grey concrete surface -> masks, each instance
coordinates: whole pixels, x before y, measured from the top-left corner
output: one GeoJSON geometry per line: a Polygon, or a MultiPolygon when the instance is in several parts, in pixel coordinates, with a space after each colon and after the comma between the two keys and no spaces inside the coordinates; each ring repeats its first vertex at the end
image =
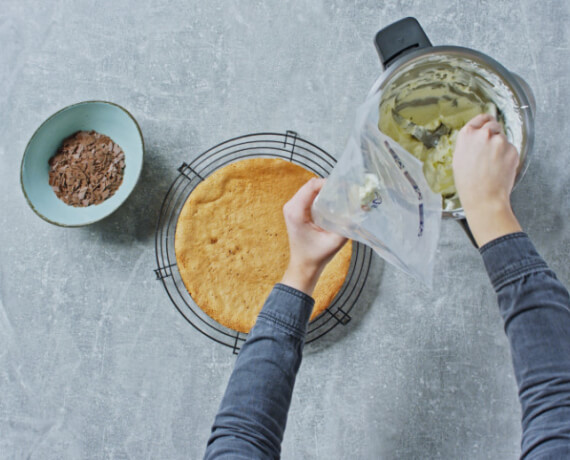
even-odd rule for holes
{"type": "MultiPolygon", "coordinates": [[[[266,130],[282,132],[292,128],[338,157],[347,137],[354,111],[381,70],[371,40],[378,29],[406,15],[418,17],[434,44],[456,44],[482,50],[525,78],[535,91],[538,107],[534,159],[513,198],[515,210],[543,256],[565,284],[569,285],[569,110],[570,92],[569,7],[567,1],[399,1],[341,0],[255,1],[142,0],[138,1],[2,0],[0,18],[0,459],[162,459],[201,458],[213,419],[235,359],[229,350],[208,340],[184,321],[154,277],[154,229],[162,200],[181,162],[232,136],[266,130]],[[128,108],[141,124],[147,147],[143,176],[131,197],[119,211],[99,224],[77,229],[56,228],[39,219],[27,206],[19,186],[19,162],[28,139],[44,119],[67,104],[90,99],[112,100],[128,108]]],[[[296,386],[283,446],[283,459],[516,459],[520,452],[520,412],[507,343],[493,294],[479,256],[456,224],[446,220],[442,229],[433,291],[426,291],[409,277],[375,258],[369,284],[352,323],[308,348],[296,386]]]]}

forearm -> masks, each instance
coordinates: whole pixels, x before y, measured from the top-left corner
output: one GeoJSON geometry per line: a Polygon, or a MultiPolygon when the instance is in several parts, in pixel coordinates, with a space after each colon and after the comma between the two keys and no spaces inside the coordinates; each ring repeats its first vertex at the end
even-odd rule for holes
{"type": "Polygon", "coordinates": [[[233,458],[274,458],[279,456],[280,449],[297,372],[301,363],[302,353],[307,326],[314,302],[309,296],[290,287],[278,284],[273,289],[239,354],[218,413],[215,419],[208,445],[205,458],[222,458],[226,456],[233,458]]]}
{"type": "Polygon", "coordinates": [[[479,247],[483,247],[486,244],[498,238],[512,233],[521,232],[521,227],[514,213],[508,200],[499,200],[495,202],[491,201],[484,203],[479,203],[475,206],[464,205],[467,219],[472,233],[479,247]]]}
{"type": "Polygon", "coordinates": [[[553,455],[561,459],[570,454],[570,302],[568,292],[538,254],[527,236],[522,233],[514,233],[495,240],[480,249],[488,272],[498,297],[500,311],[505,323],[505,330],[509,340],[523,414],[522,425],[523,429],[522,458],[532,458],[553,455]]]}

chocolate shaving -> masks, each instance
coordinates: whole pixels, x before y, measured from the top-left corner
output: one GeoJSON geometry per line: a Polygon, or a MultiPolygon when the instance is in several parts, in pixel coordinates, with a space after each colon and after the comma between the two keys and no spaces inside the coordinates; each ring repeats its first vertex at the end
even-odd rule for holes
{"type": "Polygon", "coordinates": [[[124,174],[125,162],[125,156],[120,146],[112,141],[109,137],[93,131],[80,131],[65,139],[55,155],[49,159],[49,184],[60,199],[70,206],[83,207],[99,204],[114,195],[122,183],[124,174]]]}

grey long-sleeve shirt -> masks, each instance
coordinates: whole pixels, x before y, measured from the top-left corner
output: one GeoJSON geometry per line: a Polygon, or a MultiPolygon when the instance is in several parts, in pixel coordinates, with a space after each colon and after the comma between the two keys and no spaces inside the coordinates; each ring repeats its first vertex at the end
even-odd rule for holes
{"type": "MultiPolygon", "coordinates": [[[[523,414],[522,422],[523,432],[521,458],[570,459],[570,300],[568,292],[548,267],[524,233],[515,233],[492,241],[480,249],[489,277],[498,296],[499,307],[510,344],[513,362],[523,414]]],[[[300,365],[307,326],[314,302],[309,296],[288,286],[277,284],[269,296],[252,330],[239,355],[213,426],[205,457],[235,459],[278,458],[296,375],[300,365]]]]}

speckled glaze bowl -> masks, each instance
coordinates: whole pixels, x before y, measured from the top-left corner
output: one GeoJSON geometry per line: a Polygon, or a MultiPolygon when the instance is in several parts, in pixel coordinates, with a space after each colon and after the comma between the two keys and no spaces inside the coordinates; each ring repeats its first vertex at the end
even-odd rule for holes
{"type": "Polygon", "coordinates": [[[127,199],[138,181],[143,166],[144,141],[139,125],[131,114],[118,104],[102,101],[85,101],[63,108],[43,122],[30,139],[25,150],[21,165],[21,187],[28,203],[34,212],[49,223],[66,227],[75,227],[84,226],[98,221],[110,215],[127,199]],[[81,130],[89,131],[94,130],[109,137],[120,146],[125,154],[125,166],[123,182],[115,194],[100,204],[86,207],[74,207],[66,204],[58,198],[48,183],[49,175],[49,166],[48,161],[57,151],[64,139],[81,130]]]}

